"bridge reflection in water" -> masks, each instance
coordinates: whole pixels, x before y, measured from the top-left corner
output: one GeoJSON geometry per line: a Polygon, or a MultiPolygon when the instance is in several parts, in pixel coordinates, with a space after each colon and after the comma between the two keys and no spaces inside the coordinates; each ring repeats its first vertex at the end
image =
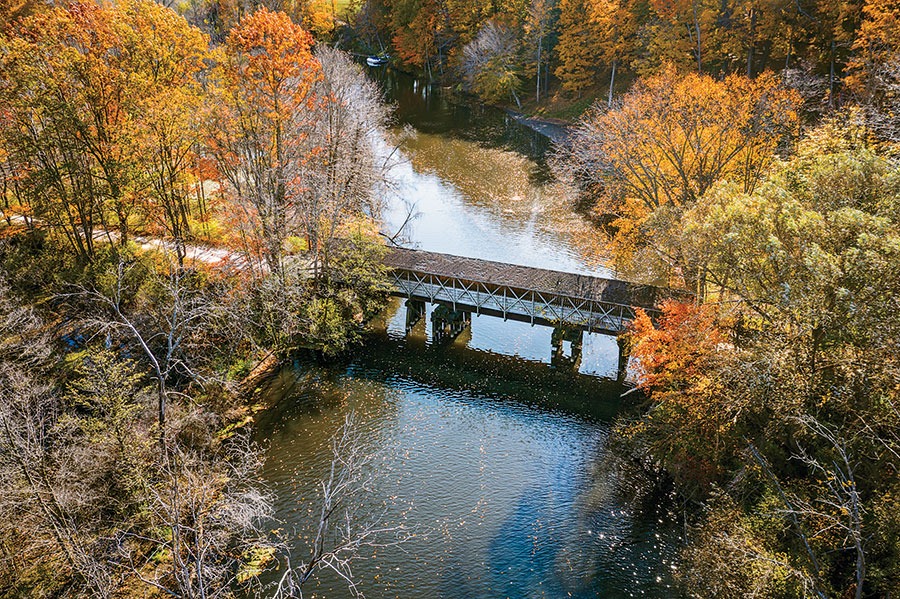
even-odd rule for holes
{"type": "Polygon", "coordinates": [[[433,338],[437,341],[450,341],[471,326],[471,314],[485,314],[554,328],[552,342],[553,346],[552,363],[557,366],[579,368],[584,331],[616,336],[619,345],[618,378],[624,380],[628,359],[628,348],[623,334],[635,318],[637,309],[642,309],[652,317],[658,315],[661,302],[667,299],[688,299],[688,294],[664,288],[599,277],[569,273],[417,250],[393,248],[384,260],[391,269],[392,294],[406,299],[406,327],[408,332],[426,313],[425,301],[438,305],[432,313],[433,338]]]}

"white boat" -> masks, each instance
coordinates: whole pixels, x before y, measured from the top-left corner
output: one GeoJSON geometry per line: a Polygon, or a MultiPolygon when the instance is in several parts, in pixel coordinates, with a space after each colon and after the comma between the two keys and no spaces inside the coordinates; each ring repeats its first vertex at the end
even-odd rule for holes
{"type": "Polygon", "coordinates": [[[366,57],[366,62],[368,66],[373,67],[379,67],[384,65],[388,63],[388,58],[384,56],[373,56],[366,57]]]}

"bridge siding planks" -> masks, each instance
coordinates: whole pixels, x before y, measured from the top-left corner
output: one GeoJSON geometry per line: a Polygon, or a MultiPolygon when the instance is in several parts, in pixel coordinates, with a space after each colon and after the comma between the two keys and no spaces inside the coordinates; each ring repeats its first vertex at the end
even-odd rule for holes
{"type": "Polygon", "coordinates": [[[584,275],[425,251],[393,247],[385,258],[385,264],[393,269],[405,270],[496,286],[547,293],[654,310],[658,309],[660,303],[667,298],[686,300],[691,298],[690,294],[660,287],[632,283],[620,280],[584,275]]]}

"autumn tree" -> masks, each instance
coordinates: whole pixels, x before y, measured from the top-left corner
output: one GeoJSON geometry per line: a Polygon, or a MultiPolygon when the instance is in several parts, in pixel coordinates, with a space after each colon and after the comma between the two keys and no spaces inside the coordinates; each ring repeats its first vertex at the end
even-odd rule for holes
{"type": "Polygon", "coordinates": [[[554,14],[556,6],[551,0],[531,0],[523,26],[523,31],[525,38],[523,46],[530,50],[526,50],[526,65],[533,59],[535,72],[535,101],[540,103],[542,91],[545,95],[548,89],[550,72],[549,66],[551,61],[550,54],[550,37],[553,31],[554,14]]]}
{"type": "Polygon", "coordinates": [[[0,7],[0,29],[18,19],[28,15],[37,9],[41,9],[41,4],[33,0],[11,0],[0,7]]]}
{"type": "Polygon", "coordinates": [[[391,7],[390,25],[393,32],[392,41],[400,59],[407,64],[421,68],[431,79],[443,69],[443,59],[448,47],[452,35],[447,22],[445,9],[438,0],[401,0],[391,7]]]}
{"type": "Polygon", "coordinates": [[[85,133],[95,141],[105,139],[110,119],[117,119],[119,103],[105,106],[101,98],[93,97],[111,89],[115,81],[97,88],[98,81],[92,77],[105,77],[112,73],[103,65],[112,33],[109,13],[98,7],[74,4],[69,10],[57,8],[33,16],[16,25],[14,33],[2,38],[3,50],[0,62],[0,77],[5,83],[2,90],[3,102],[8,108],[2,115],[5,146],[16,169],[25,181],[29,203],[36,214],[63,233],[80,259],[87,260],[93,258],[94,222],[103,212],[103,197],[96,175],[94,156],[88,151],[85,133]],[[91,112],[101,120],[95,125],[91,112]],[[88,32],[96,28],[93,36],[88,32]]]}
{"type": "Polygon", "coordinates": [[[140,34],[140,57],[130,69],[141,81],[146,90],[135,102],[135,130],[134,149],[142,158],[137,166],[142,180],[142,195],[146,221],[160,223],[165,234],[173,239],[179,264],[183,265],[186,242],[192,238],[192,222],[203,205],[194,206],[195,189],[204,183],[197,177],[197,168],[200,157],[198,150],[201,139],[199,115],[204,94],[202,83],[208,57],[208,38],[172,11],[159,8],[155,3],[137,3],[123,8],[132,29],[140,34]]]}
{"type": "Polygon", "coordinates": [[[724,181],[714,186],[682,217],[680,242],[696,264],[702,264],[713,291],[704,307],[669,307],[656,323],[639,318],[634,339],[652,409],[627,431],[671,472],[683,488],[695,497],[708,497],[710,481],[726,490],[710,498],[709,510],[688,551],[694,569],[684,578],[692,594],[719,597],[712,589],[735,588],[753,572],[771,572],[760,594],[770,594],[780,587],[787,596],[882,595],[896,590],[896,544],[897,522],[885,514],[884,506],[895,500],[898,457],[897,320],[891,317],[900,293],[900,231],[897,220],[898,182],[895,169],[870,146],[866,129],[831,119],[801,142],[796,157],[777,165],[750,191],[743,190],[738,182],[724,181]],[[729,526],[713,531],[709,526],[737,508],[729,526]],[[742,547],[740,561],[723,568],[721,559],[742,547]]]}
{"type": "Polygon", "coordinates": [[[683,71],[703,72],[708,42],[709,21],[715,18],[716,13],[709,2],[702,0],[677,0],[672,2],[660,1],[650,3],[648,17],[641,24],[638,35],[643,41],[640,53],[635,62],[635,68],[639,74],[646,76],[674,66],[683,71]]]}
{"type": "Polygon", "coordinates": [[[214,43],[219,44],[224,42],[229,32],[252,7],[251,3],[244,0],[189,0],[178,3],[176,8],[192,25],[200,29],[209,36],[214,43]]]}
{"type": "Polygon", "coordinates": [[[284,13],[276,13],[262,8],[242,19],[229,35],[225,50],[221,90],[211,98],[207,130],[209,148],[215,158],[232,198],[240,205],[252,233],[251,240],[260,244],[259,250],[267,268],[276,273],[282,269],[283,245],[290,233],[289,222],[292,217],[292,196],[297,190],[297,178],[313,149],[306,144],[309,109],[317,100],[311,93],[312,84],[320,77],[320,66],[311,53],[312,37],[284,13]]]}
{"type": "MultiPolygon", "coordinates": [[[[728,340],[727,332],[717,321],[718,314],[712,307],[671,301],[663,305],[656,325],[645,312],[634,321],[632,336],[634,341],[631,355],[637,359],[639,385],[652,399],[655,407],[635,429],[645,431],[642,440],[647,450],[687,487],[703,487],[722,475],[722,469],[734,457],[736,433],[733,425],[748,407],[725,395],[722,391],[735,382],[721,376],[732,364],[729,355],[718,348],[728,340]]],[[[735,369],[736,380],[741,377],[735,369]]]]}
{"type": "Polygon", "coordinates": [[[848,65],[848,74],[845,80],[850,89],[855,93],[866,108],[871,126],[881,137],[895,142],[900,141],[900,133],[896,125],[896,114],[900,104],[900,22],[900,2],[867,2],[863,8],[864,19],[853,45],[854,54],[848,65]]]}
{"type": "Polygon", "coordinates": [[[464,73],[467,88],[488,102],[501,102],[511,98],[520,106],[518,95],[520,85],[519,68],[517,62],[515,35],[510,29],[493,21],[487,21],[473,40],[463,47],[461,68],[464,73]]]}
{"type": "Polygon", "coordinates": [[[554,72],[565,90],[579,94],[595,84],[595,78],[600,67],[599,62],[601,51],[598,45],[600,38],[591,18],[591,4],[584,0],[561,0],[559,6],[560,14],[559,19],[560,35],[556,50],[559,57],[559,63],[554,72]]]}
{"type": "Polygon", "coordinates": [[[35,14],[17,24],[3,40],[5,50],[0,65],[0,75],[7,83],[1,92],[9,109],[2,114],[8,163],[17,173],[15,193],[26,198],[35,214],[65,236],[82,260],[93,259],[95,228],[100,228],[110,242],[126,243],[131,230],[145,218],[158,219],[180,244],[185,237],[187,176],[192,146],[190,115],[196,111],[208,40],[178,15],[149,0],[134,0],[113,6],[74,3],[35,14]],[[153,207],[142,201],[149,187],[153,189],[153,207]]]}
{"type": "Polygon", "coordinates": [[[856,0],[824,0],[816,4],[814,16],[806,31],[807,36],[813,40],[812,46],[814,53],[813,59],[820,65],[827,74],[829,84],[828,101],[830,107],[837,108],[839,104],[838,94],[842,70],[849,58],[852,44],[861,20],[863,2],[856,0]]]}
{"type": "MultiPolygon", "coordinates": [[[[564,170],[595,198],[597,212],[612,216],[615,231],[613,243],[620,257],[626,259],[635,248],[645,244],[655,244],[663,253],[667,253],[657,238],[673,228],[683,210],[693,205],[720,179],[730,178],[747,192],[755,188],[766,169],[797,128],[796,95],[782,89],[774,75],[768,73],[753,80],[733,74],[721,82],[699,74],[678,75],[672,68],[662,74],[641,80],[610,110],[595,106],[581,122],[570,143],[564,170]]],[[[692,287],[698,280],[680,255],[666,255],[665,260],[676,267],[689,269],[681,273],[692,287]]]]}
{"type": "Polygon", "coordinates": [[[600,53],[598,57],[605,67],[609,68],[610,74],[607,104],[612,105],[616,73],[621,64],[628,65],[631,61],[634,51],[634,37],[636,33],[635,17],[626,3],[620,0],[603,0],[594,5],[590,18],[594,21],[598,33],[600,37],[599,44],[600,53]]]}

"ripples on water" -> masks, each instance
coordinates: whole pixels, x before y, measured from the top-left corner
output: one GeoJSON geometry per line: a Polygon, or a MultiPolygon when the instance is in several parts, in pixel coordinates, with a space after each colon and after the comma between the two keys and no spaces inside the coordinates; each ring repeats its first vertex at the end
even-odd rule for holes
{"type": "MultiPolygon", "coordinates": [[[[416,537],[400,546],[382,549],[354,567],[367,597],[439,598],[546,597],[670,597],[670,564],[678,541],[668,499],[632,488],[607,445],[610,422],[619,409],[619,386],[595,377],[553,370],[547,363],[473,349],[462,340],[448,346],[433,346],[420,335],[403,340],[392,334],[376,336],[362,354],[346,365],[327,367],[302,362],[285,369],[272,384],[269,395],[280,398],[259,423],[260,437],[268,447],[264,477],[278,494],[278,516],[288,522],[298,538],[313,535],[318,481],[330,462],[329,438],[352,411],[371,451],[377,455],[376,482],[369,507],[376,512],[388,499],[391,519],[417,531],[416,537]]],[[[315,587],[321,597],[350,597],[342,582],[326,575],[315,587]]],[[[300,540],[295,560],[305,554],[300,540]]]]}
{"type": "MultiPolygon", "coordinates": [[[[451,344],[434,346],[426,318],[406,337],[403,307],[395,301],[371,341],[350,363],[328,366],[300,362],[282,370],[264,391],[273,406],[260,417],[257,437],[268,448],[263,477],[278,495],[277,512],[297,546],[295,564],[305,553],[303,539],[314,535],[319,479],[331,464],[330,438],[352,411],[370,451],[375,455],[375,488],[364,504],[375,512],[388,505],[390,520],[417,532],[409,542],[367,554],[353,568],[361,589],[368,598],[456,598],[671,597],[671,564],[679,539],[668,495],[649,491],[647,482],[623,473],[623,465],[608,443],[610,424],[621,408],[620,387],[605,379],[615,374],[617,349],[613,338],[587,334],[579,373],[550,367],[550,329],[483,316],[473,318],[472,327],[451,344]]],[[[388,222],[403,218],[403,203],[414,203],[421,214],[406,237],[424,249],[570,271],[603,274],[609,271],[586,262],[570,242],[585,224],[562,203],[541,159],[548,142],[498,112],[456,103],[410,79],[392,75],[381,82],[397,106],[398,122],[417,129],[401,146],[409,160],[399,166],[399,203],[389,204],[388,222]]],[[[335,576],[324,575],[314,586],[315,595],[338,599],[352,595],[335,576]]]]}

